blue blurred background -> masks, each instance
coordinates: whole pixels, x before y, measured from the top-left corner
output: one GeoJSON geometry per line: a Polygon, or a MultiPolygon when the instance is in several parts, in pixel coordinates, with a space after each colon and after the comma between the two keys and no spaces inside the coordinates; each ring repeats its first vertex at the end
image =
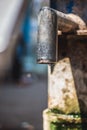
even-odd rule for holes
{"type": "Polygon", "coordinates": [[[40,74],[44,75],[42,74],[46,73],[47,69],[47,67],[48,66],[44,65],[37,64],[36,57],[37,40],[37,28],[38,24],[37,21],[38,23],[37,17],[38,19],[38,15],[40,8],[46,5],[47,6],[49,5],[48,2],[49,4],[48,0],[31,0],[31,2],[29,4],[28,8],[26,12],[26,14],[23,25],[22,26],[22,32],[24,44],[20,44],[17,51],[18,51],[19,59],[22,65],[22,72],[30,72],[40,74]]]}
{"type": "Polygon", "coordinates": [[[37,36],[38,13],[41,7],[45,6],[49,6],[49,0],[3,0],[0,4],[1,9],[2,8],[0,16],[0,24],[2,23],[0,31],[0,128],[2,130],[13,130],[26,128],[26,130],[34,130],[29,128],[32,127],[36,130],[42,130],[43,124],[42,114],[43,110],[47,107],[47,65],[41,65],[37,64],[36,58],[37,36]],[[27,2],[25,1],[29,1],[28,2],[27,6],[24,11],[20,11],[20,15],[23,15],[22,21],[19,15],[16,14],[19,12],[19,8],[17,5],[18,1],[22,6],[22,1],[27,2]],[[1,30],[5,30],[3,31],[7,34],[5,35],[4,36],[4,43],[5,44],[1,43],[1,39],[3,35],[1,35],[1,30]],[[8,33],[9,35],[8,45],[6,40],[8,33]],[[15,7],[14,4],[12,6],[13,1],[15,3],[15,7]],[[3,45],[5,45],[3,50],[2,50],[3,45]],[[16,19],[15,22],[14,21],[14,17],[16,19]],[[13,6],[14,8],[15,11],[13,11],[13,6]],[[18,8],[18,12],[16,12],[17,10],[18,8]],[[19,27],[19,23],[21,23],[20,25],[19,27]],[[10,32],[9,34],[9,30],[11,30],[10,32]],[[13,22],[15,23],[14,25],[13,22]]]}

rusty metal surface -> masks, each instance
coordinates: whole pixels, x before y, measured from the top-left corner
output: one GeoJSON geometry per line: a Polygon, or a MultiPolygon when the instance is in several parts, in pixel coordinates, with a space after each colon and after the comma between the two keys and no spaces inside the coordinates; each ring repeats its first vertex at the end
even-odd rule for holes
{"type": "Polygon", "coordinates": [[[77,109],[79,107],[74,103],[76,99],[74,94],[75,94],[76,91],[77,98],[79,105],[81,113],[84,114],[84,112],[86,117],[87,111],[87,37],[63,36],[64,35],[60,36],[59,35],[58,42],[58,60],[57,64],[54,64],[49,67],[50,68],[48,71],[48,85],[49,83],[48,90],[48,105],[51,109],[53,107],[51,103],[52,103],[52,100],[54,104],[54,108],[58,108],[58,109],[63,111],[63,112],[67,113],[66,109],[64,112],[64,108],[67,108],[69,111],[69,112],[71,111],[70,107],[68,108],[69,105],[73,107],[74,106],[72,109],[73,112],[75,112],[74,108],[76,108],[77,109]],[[68,89],[65,89],[64,93],[60,97],[61,91],[62,93],[62,88],[63,86],[68,87],[69,91],[66,90],[68,89]],[[61,105],[64,105],[64,100],[66,100],[66,102],[70,100],[72,100],[73,101],[69,102],[71,104],[65,104],[65,107],[63,108],[61,108],[61,105]],[[68,58],[67,57],[70,59],[70,63],[69,67],[66,61],[65,63],[64,63],[64,59],[68,58]],[[69,75],[72,72],[73,80],[69,80],[70,76],[69,75]],[[62,98],[65,97],[67,94],[67,93],[71,94],[67,96],[71,96],[67,99],[62,98]],[[72,81],[74,81],[75,89],[74,91],[73,87],[74,89],[73,83],[72,81]],[[64,79],[64,75],[66,80],[67,79],[65,83],[64,79]],[[64,69],[64,65],[66,66],[66,69],[64,69]],[[54,102],[58,99],[58,102],[54,102]],[[71,67],[71,72],[70,71],[70,65],[71,67]],[[74,95],[74,99],[70,97],[73,97],[74,95]],[[61,98],[63,100],[60,102],[61,98]],[[52,94],[54,95],[52,96],[51,94],[52,94]],[[53,93],[55,93],[56,91],[56,94],[53,93]],[[62,70],[63,68],[63,72],[62,70]],[[71,87],[70,85],[71,83],[71,87]],[[53,92],[51,93],[49,92],[53,92]],[[58,105],[59,103],[59,107],[58,105]],[[77,108],[75,107],[77,106],[77,108]]]}
{"type": "MultiPolygon", "coordinates": [[[[87,30],[77,30],[72,34],[72,33],[67,35],[70,37],[71,36],[77,37],[81,37],[79,38],[84,37],[82,38],[87,37],[87,30]]],[[[58,30],[58,34],[57,32],[58,35],[63,35],[63,32],[58,30]]]]}
{"type": "Polygon", "coordinates": [[[78,29],[83,30],[87,28],[86,25],[86,24],[82,18],[77,15],[73,14],[74,13],[69,14],[63,13],[59,11],[55,10],[54,11],[56,12],[58,19],[58,29],[62,31],[63,32],[73,32],[78,29]]]}
{"type": "Polygon", "coordinates": [[[40,11],[39,15],[38,16],[38,33],[37,37],[38,41],[36,42],[38,42],[37,49],[37,62],[40,63],[52,63],[56,62],[57,56],[56,58],[57,50],[56,52],[57,48],[57,43],[56,45],[57,39],[57,30],[61,30],[63,32],[76,32],[74,31],[80,28],[81,29],[85,29],[86,27],[86,26],[82,19],[81,19],[77,16],[73,14],[74,15],[68,15],[59,11],[52,9],[48,7],[43,7],[40,11]]]}
{"type": "Polygon", "coordinates": [[[86,113],[87,115],[87,37],[77,37],[77,38],[73,36],[74,37],[68,37],[70,36],[66,37],[60,36],[59,39],[59,60],[65,58],[63,57],[68,57],[70,58],[71,66],[74,78],[75,83],[76,91],[77,94],[80,107],[82,113],[86,113]]]}
{"type": "MultiPolygon", "coordinates": [[[[80,17],[73,14],[66,14],[61,12],[48,7],[43,7],[40,11],[40,12],[38,16],[38,33],[37,37],[38,41],[36,42],[38,42],[37,49],[37,62],[40,63],[52,63],[56,62],[57,58],[56,53],[57,55],[57,43],[56,45],[57,39],[57,30],[59,30],[64,33],[76,33],[77,28],[78,29],[87,31],[86,30],[86,25],[82,19],[80,17]]],[[[80,33],[78,32],[77,32],[78,34],[80,33]]],[[[81,34],[81,31],[80,32],[81,34]]]]}
{"type": "Polygon", "coordinates": [[[59,11],[56,11],[58,19],[58,29],[62,31],[63,32],[72,32],[76,30],[77,28],[78,30],[78,24],[73,21],[75,20],[73,20],[68,16],[66,15],[68,14],[65,14],[59,11]]]}
{"type": "Polygon", "coordinates": [[[73,13],[81,17],[86,23],[87,25],[87,0],[49,0],[51,1],[50,4],[51,7],[65,13],[73,13]]]}
{"type": "Polygon", "coordinates": [[[51,63],[56,62],[56,53],[57,43],[56,45],[57,41],[57,17],[56,13],[52,10],[50,10],[47,8],[43,8],[40,12],[38,18],[38,38],[37,53],[37,59],[38,63],[51,63]]]}

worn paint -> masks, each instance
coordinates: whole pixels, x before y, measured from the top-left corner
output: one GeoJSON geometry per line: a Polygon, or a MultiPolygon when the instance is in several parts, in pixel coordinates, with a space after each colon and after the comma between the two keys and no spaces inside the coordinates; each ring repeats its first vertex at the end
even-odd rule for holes
{"type": "Polygon", "coordinates": [[[70,63],[69,58],[64,58],[66,59],[63,59],[59,61],[55,64],[54,65],[53,67],[49,66],[49,71],[48,69],[49,73],[48,76],[49,80],[48,87],[48,107],[51,109],[56,109],[62,113],[68,114],[69,113],[80,113],[80,110],[78,101],[78,97],[77,97],[75,85],[73,77],[70,63]]]}
{"type": "Polygon", "coordinates": [[[60,36],[59,39],[59,60],[63,59],[65,57],[69,57],[70,59],[71,66],[72,72],[74,79],[76,91],[80,107],[81,113],[83,113],[87,114],[87,81],[86,83],[87,79],[87,37],[81,36],[70,36],[64,37],[66,36],[60,36]]]}

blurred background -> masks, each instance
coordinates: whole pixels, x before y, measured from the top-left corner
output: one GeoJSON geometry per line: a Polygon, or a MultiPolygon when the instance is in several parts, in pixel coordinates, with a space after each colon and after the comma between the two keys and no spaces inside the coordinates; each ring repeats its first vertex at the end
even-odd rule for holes
{"type": "Polygon", "coordinates": [[[43,124],[42,113],[45,108],[47,108],[47,65],[38,65],[36,59],[37,36],[37,29],[38,23],[37,19],[40,8],[44,6],[49,6],[49,0],[2,0],[4,1],[0,1],[0,25],[1,23],[0,32],[0,129],[3,130],[7,129],[11,130],[18,129],[25,129],[32,130],[33,128],[36,130],[42,130],[43,124]]]}

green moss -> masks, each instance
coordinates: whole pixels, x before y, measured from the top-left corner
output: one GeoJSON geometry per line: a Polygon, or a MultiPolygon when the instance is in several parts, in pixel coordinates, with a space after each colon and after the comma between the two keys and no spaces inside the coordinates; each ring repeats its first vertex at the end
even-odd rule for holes
{"type": "Polygon", "coordinates": [[[54,108],[49,110],[52,110],[50,111],[56,114],[63,114],[65,113],[55,108],[54,108]]]}
{"type": "Polygon", "coordinates": [[[65,122],[70,123],[81,123],[81,117],[80,113],[75,113],[65,114],[60,111],[57,110],[59,109],[50,109],[46,110],[44,114],[45,114],[50,122],[54,122],[55,124],[55,122],[62,123],[67,123],[65,122]]]}
{"type": "Polygon", "coordinates": [[[75,113],[65,114],[60,111],[59,111],[56,109],[46,109],[44,112],[44,116],[45,118],[44,119],[48,122],[49,126],[48,124],[49,128],[49,130],[83,130],[83,128],[87,128],[87,118],[82,117],[80,114],[81,113],[75,113]]]}
{"type": "Polygon", "coordinates": [[[51,122],[50,125],[50,130],[82,130],[82,125],[80,124],[74,124],[70,123],[72,124],[68,123],[57,123],[51,122]]]}
{"type": "MultiPolygon", "coordinates": [[[[56,114],[65,114],[65,113],[55,108],[49,110],[52,110],[50,111],[56,114]]],[[[69,113],[65,115],[70,115],[76,118],[77,116],[77,118],[82,116],[81,115],[80,113],[76,113],[72,112],[74,113],[69,113]]]]}

